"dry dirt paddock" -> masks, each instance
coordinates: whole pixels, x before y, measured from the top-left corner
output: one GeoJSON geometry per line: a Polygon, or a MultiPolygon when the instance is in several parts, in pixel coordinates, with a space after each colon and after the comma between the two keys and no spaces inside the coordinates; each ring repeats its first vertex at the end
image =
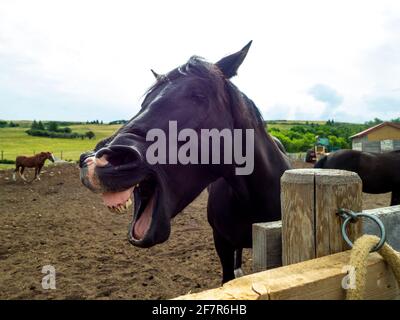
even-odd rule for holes
{"type": "MultiPolygon", "coordinates": [[[[119,216],[110,213],[102,205],[98,195],[93,194],[80,185],[78,168],[74,165],[47,166],[41,180],[29,184],[20,180],[12,181],[10,170],[0,172],[0,299],[165,299],[218,286],[221,278],[219,261],[214,249],[211,227],[207,224],[206,213],[207,195],[205,191],[173,221],[171,237],[167,242],[149,249],[140,249],[132,246],[125,240],[130,215],[119,216]],[[53,265],[56,270],[56,290],[42,290],[42,268],[46,265],[53,265]]],[[[389,205],[390,194],[381,195],[364,195],[364,208],[372,208],[389,205]]],[[[244,256],[244,271],[251,271],[251,252],[247,250],[244,256]]],[[[295,167],[304,167],[304,163],[297,163],[295,167]]]]}

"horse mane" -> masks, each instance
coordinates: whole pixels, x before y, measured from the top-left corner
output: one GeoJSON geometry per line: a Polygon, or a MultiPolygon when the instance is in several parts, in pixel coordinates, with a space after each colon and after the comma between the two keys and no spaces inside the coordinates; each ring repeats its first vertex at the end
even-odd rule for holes
{"type": "Polygon", "coordinates": [[[260,126],[264,129],[265,122],[262,115],[260,111],[255,104],[255,103],[236,87],[233,83],[229,81],[228,90],[229,94],[231,98],[231,102],[234,116],[236,113],[236,117],[240,116],[241,119],[245,119],[249,122],[252,127],[260,127],[260,126]]]}

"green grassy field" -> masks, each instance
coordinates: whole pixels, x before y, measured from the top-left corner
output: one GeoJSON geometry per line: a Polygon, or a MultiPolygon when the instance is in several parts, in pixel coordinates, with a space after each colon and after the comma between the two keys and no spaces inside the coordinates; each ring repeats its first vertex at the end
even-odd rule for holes
{"type": "Polygon", "coordinates": [[[288,130],[292,127],[296,125],[315,124],[323,125],[326,124],[326,121],[313,121],[293,120],[276,120],[268,121],[267,119],[267,127],[270,128],[278,128],[282,130],[288,130]]]}
{"type": "MultiPolygon", "coordinates": [[[[92,150],[98,141],[109,136],[117,130],[121,125],[99,125],[85,124],[83,125],[73,125],[69,126],[73,132],[84,133],[90,130],[94,132],[96,136],[93,140],[85,139],[67,139],[55,138],[37,137],[31,136],[25,133],[26,127],[4,128],[0,128],[0,152],[3,151],[3,159],[15,160],[16,156],[21,155],[31,156],[42,151],[48,151],[53,152],[56,157],[61,158],[62,153],[62,159],[75,161],[79,159],[80,154],[85,151],[92,150]]],[[[6,169],[13,168],[15,165],[4,164],[0,164],[0,169],[6,169]]]]}

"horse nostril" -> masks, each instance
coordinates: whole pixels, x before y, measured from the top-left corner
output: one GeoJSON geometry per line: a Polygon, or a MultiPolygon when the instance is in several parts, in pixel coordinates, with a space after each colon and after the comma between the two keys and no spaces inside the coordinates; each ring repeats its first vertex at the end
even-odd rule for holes
{"type": "Polygon", "coordinates": [[[93,162],[93,157],[89,157],[91,158],[87,158],[83,161],[83,165],[85,166],[88,166],[92,164],[93,162]]]}
{"type": "Polygon", "coordinates": [[[94,163],[95,163],[97,167],[104,167],[109,163],[108,159],[108,155],[106,154],[102,155],[100,158],[96,157],[98,156],[94,157],[94,163]]]}
{"type": "Polygon", "coordinates": [[[141,156],[139,152],[136,148],[130,146],[118,145],[114,145],[101,149],[96,153],[96,157],[95,161],[97,166],[103,167],[109,164],[115,167],[126,168],[130,167],[135,166],[142,162],[141,156]]]}
{"type": "Polygon", "coordinates": [[[90,164],[90,159],[92,159],[94,155],[94,153],[92,152],[87,152],[80,155],[79,163],[79,167],[82,168],[90,164]]]}

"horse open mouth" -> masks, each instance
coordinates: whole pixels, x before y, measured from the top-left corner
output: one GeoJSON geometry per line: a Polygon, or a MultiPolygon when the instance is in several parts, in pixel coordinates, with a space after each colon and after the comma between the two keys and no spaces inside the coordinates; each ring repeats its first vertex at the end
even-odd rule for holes
{"type": "Polygon", "coordinates": [[[148,177],[147,178],[128,189],[118,192],[106,192],[102,194],[103,200],[105,204],[111,212],[118,213],[125,213],[132,210],[132,197],[134,205],[133,212],[133,217],[129,227],[129,241],[134,244],[140,246],[142,241],[145,239],[148,234],[153,222],[159,197],[159,187],[154,177],[148,177]]]}

